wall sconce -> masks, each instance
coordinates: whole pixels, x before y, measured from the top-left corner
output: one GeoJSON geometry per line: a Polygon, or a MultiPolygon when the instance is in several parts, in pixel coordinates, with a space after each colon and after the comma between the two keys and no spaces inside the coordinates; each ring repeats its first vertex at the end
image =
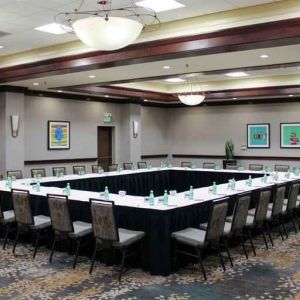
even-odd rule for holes
{"type": "Polygon", "coordinates": [[[136,138],[137,138],[138,134],[138,128],[139,124],[138,121],[133,121],[133,137],[136,138]]]}
{"type": "Polygon", "coordinates": [[[12,137],[14,137],[14,138],[18,136],[19,123],[19,119],[20,119],[19,115],[11,115],[11,125],[12,133],[12,137]]]}

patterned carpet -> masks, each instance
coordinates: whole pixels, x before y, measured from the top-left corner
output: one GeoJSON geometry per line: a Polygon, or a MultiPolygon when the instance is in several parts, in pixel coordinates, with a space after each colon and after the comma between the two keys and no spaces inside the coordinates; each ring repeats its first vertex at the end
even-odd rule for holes
{"type": "Polygon", "coordinates": [[[207,300],[216,299],[296,299],[300,300],[300,233],[290,235],[289,239],[283,242],[279,238],[275,240],[275,247],[267,251],[262,249],[257,251],[257,257],[251,257],[247,261],[239,248],[233,249],[235,268],[227,268],[227,272],[223,273],[219,266],[219,261],[214,257],[209,257],[204,261],[208,272],[208,281],[204,282],[196,269],[192,266],[179,270],[179,272],[168,277],[152,276],[140,270],[132,269],[125,274],[120,284],[117,280],[117,274],[114,268],[105,266],[97,263],[91,277],[89,273],[89,260],[81,256],[75,272],[72,268],[72,257],[65,253],[56,252],[52,266],[48,263],[49,249],[40,249],[34,262],[31,258],[32,250],[30,245],[19,246],[15,256],[11,252],[11,244],[7,251],[0,250],[0,299],[63,299],[68,300],[95,299],[116,299],[120,300],[147,299],[168,300],[182,299],[203,299],[207,300]]]}

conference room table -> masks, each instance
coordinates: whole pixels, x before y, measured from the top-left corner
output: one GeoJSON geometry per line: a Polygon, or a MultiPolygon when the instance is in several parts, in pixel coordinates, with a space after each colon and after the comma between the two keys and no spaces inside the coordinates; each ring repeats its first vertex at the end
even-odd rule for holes
{"type": "MultiPolygon", "coordinates": [[[[77,220],[91,222],[89,198],[103,199],[104,186],[109,186],[110,192],[109,199],[115,202],[115,213],[118,227],[137,230],[145,231],[144,253],[145,269],[154,275],[167,275],[174,271],[172,256],[173,251],[171,233],[189,227],[198,227],[200,223],[208,220],[210,206],[213,200],[229,197],[229,213],[232,211],[236,195],[245,192],[252,192],[254,201],[260,189],[273,186],[280,183],[285,183],[289,184],[300,177],[292,173],[290,177],[286,178],[286,173],[278,173],[278,181],[268,175],[266,183],[261,180],[264,172],[221,170],[187,169],[180,168],[156,169],[147,170],[112,172],[102,174],[68,175],[60,178],[52,177],[42,178],[40,191],[36,192],[33,179],[14,180],[12,188],[30,190],[32,210],[34,215],[41,214],[49,215],[48,203],[46,198],[47,194],[56,194],[61,195],[65,194],[64,186],[69,182],[72,188],[69,198],[70,202],[70,213],[73,221],[77,220]],[[169,196],[168,206],[163,204],[162,197],[164,189],[173,190],[172,196],[169,196]],[[155,204],[151,206],[148,199],[149,189],[156,190],[155,204]],[[237,179],[235,191],[230,188],[227,181],[231,178],[237,179]],[[187,193],[190,185],[194,185],[194,199],[190,200],[187,193]],[[216,194],[212,194],[211,189],[212,180],[218,184],[216,194]],[[251,175],[253,179],[252,186],[247,185],[247,179],[251,175]],[[118,195],[119,190],[127,191],[127,195],[118,195]],[[155,185],[160,185],[158,189],[155,185]],[[131,192],[135,192],[132,196],[131,192]]],[[[11,192],[6,186],[6,181],[0,181],[0,202],[3,209],[11,208],[11,192]]],[[[90,243],[92,247],[93,240],[91,237],[90,243]]]]}

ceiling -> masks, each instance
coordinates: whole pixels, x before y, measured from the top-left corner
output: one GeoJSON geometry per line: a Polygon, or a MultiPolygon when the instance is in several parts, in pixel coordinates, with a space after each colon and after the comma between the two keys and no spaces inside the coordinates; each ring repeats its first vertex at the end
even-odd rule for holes
{"type": "MultiPolygon", "coordinates": [[[[80,94],[92,94],[91,92],[75,90],[71,87],[84,86],[107,86],[119,88],[170,94],[175,94],[184,90],[187,82],[194,82],[199,90],[207,92],[256,88],[300,85],[300,44],[294,43],[286,45],[281,45],[270,47],[258,47],[241,51],[224,51],[220,53],[201,55],[188,55],[180,58],[168,59],[101,68],[94,67],[87,71],[74,71],[58,74],[41,75],[31,79],[13,80],[4,84],[25,87],[31,90],[69,92],[80,94]],[[232,78],[225,75],[233,71],[246,71],[249,76],[241,78],[232,78]],[[181,83],[169,83],[164,79],[178,77],[186,81],[181,83]],[[265,54],[268,58],[261,58],[265,54]]],[[[75,36],[70,34],[54,35],[37,31],[33,28],[53,22],[53,18],[57,13],[71,10],[78,6],[80,0],[53,0],[49,1],[33,0],[0,0],[0,31],[10,33],[0,38],[0,45],[4,47],[0,51],[0,69],[12,65],[18,66],[20,62],[40,61],[55,56],[65,56],[69,54],[68,49],[76,44],[76,51],[71,53],[83,53],[92,51],[79,46],[75,36]]],[[[279,20],[300,16],[300,2],[296,0],[210,0],[177,0],[187,7],[157,14],[163,24],[157,32],[153,32],[150,37],[146,34],[141,36],[140,41],[160,39],[171,33],[176,36],[184,36],[188,33],[196,34],[201,26],[205,27],[206,32],[213,32],[217,29],[227,28],[279,20]],[[195,31],[191,31],[192,26],[195,31]]],[[[94,0],[85,0],[84,9],[95,9],[96,5],[94,0]]],[[[123,5],[125,1],[113,0],[115,6],[123,5]]],[[[110,95],[115,98],[123,98],[122,95],[110,95]]],[[[103,92],[100,96],[108,95],[103,92]]],[[[128,0],[129,4],[134,1],[128,0]]]]}

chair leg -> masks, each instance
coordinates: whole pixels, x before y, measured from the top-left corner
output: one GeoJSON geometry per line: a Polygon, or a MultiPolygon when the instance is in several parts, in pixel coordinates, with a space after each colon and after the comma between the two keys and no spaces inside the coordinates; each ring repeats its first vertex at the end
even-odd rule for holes
{"type": "Polygon", "coordinates": [[[250,242],[254,256],[256,256],[256,252],[252,237],[250,229],[247,230],[249,241],[250,239],[250,242]]]}
{"type": "Polygon", "coordinates": [[[280,222],[278,222],[277,226],[279,231],[280,237],[281,235],[282,240],[284,240],[283,232],[282,231],[280,222]]]}
{"type": "Polygon", "coordinates": [[[36,253],[38,248],[40,235],[40,230],[39,230],[35,232],[34,233],[34,238],[35,236],[34,242],[34,246],[33,259],[35,259],[36,253]]]}
{"type": "Polygon", "coordinates": [[[174,267],[176,271],[177,269],[178,259],[177,248],[178,246],[176,241],[175,239],[174,246],[174,250],[175,248],[174,253],[174,267]]]}
{"type": "Polygon", "coordinates": [[[202,254],[200,249],[198,248],[196,248],[196,251],[198,255],[199,259],[198,258],[200,269],[201,269],[205,282],[207,279],[207,278],[203,263],[202,258],[202,254]]]}
{"type": "Polygon", "coordinates": [[[76,249],[74,261],[73,265],[73,269],[75,269],[77,262],[78,254],[81,240],[80,237],[76,242],[76,249]]]}
{"type": "Polygon", "coordinates": [[[292,218],[292,222],[295,233],[298,233],[296,220],[295,219],[293,215],[290,217],[292,218]]]}
{"type": "Polygon", "coordinates": [[[248,259],[248,255],[244,242],[243,236],[241,234],[240,239],[242,246],[246,259],[248,259]]]}
{"type": "Polygon", "coordinates": [[[118,280],[121,281],[121,279],[123,272],[124,265],[126,256],[127,248],[126,246],[123,250],[122,248],[122,256],[121,265],[120,269],[119,276],[118,280]]]}
{"type": "Polygon", "coordinates": [[[14,243],[12,253],[15,253],[15,251],[17,244],[19,236],[19,232],[20,232],[19,226],[18,225],[17,230],[16,237],[14,243]]]}
{"type": "Polygon", "coordinates": [[[220,257],[220,261],[224,272],[226,271],[226,269],[222,255],[220,247],[217,248],[219,259],[220,257]]]}
{"type": "Polygon", "coordinates": [[[144,247],[143,240],[141,240],[140,243],[140,252],[141,264],[141,268],[143,269],[145,264],[144,259],[144,247]]]}
{"type": "Polygon", "coordinates": [[[287,239],[289,236],[287,230],[287,229],[284,222],[281,221],[282,227],[283,225],[284,232],[286,236],[287,239]]]}
{"type": "Polygon", "coordinates": [[[233,263],[229,247],[228,248],[228,244],[227,239],[224,244],[224,247],[227,253],[227,255],[231,265],[231,267],[233,267],[233,263]]]}
{"type": "Polygon", "coordinates": [[[274,245],[272,237],[270,227],[268,222],[266,225],[268,235],[271,243],[272,247],[274,247],[274,245]]]}
{"type": "Polygon", "coordinates": [[[5,233],[5,237],[3,245],[3,250],[5,250],[7,242],[8,236],[10,229],[10,223],[7,223],[5,227],[6,231],[5,233]]]}
{"type": "Polygon", "coordinates": [[[265,230],[262,230],[262,234],[266,249],[267,251],[269,249],[266,237],[264,231],[265,230]]]}
{"type": "Polygon", "coordinates": [[[96,256],[97,250],[97,245],[95,242],[95,246],[91,261],[91,264],[89,272],[91,274],[93,270],[96,256]]]}
{"type": "Polygon", "coordinates": [[[52,263],[52,260],[55,248],[56,240],[56,236],[54,236],[52,245],[51,250],[51,252],[49,260],[50,264],[52,263]]]}

